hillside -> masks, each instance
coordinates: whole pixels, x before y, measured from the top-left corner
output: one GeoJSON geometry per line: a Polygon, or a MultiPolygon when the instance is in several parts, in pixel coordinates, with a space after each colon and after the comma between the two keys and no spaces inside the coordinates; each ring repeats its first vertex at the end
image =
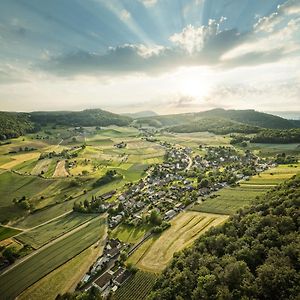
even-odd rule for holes
{"type": "Polygon", "coordinates": [[[260,128],[252,125],[245,124],[227,119],[212,117],[208,118],[202,118],[196,121],[185,124],[173,126],[168,128],[169,131],[179,133],[186,133],[199,132],[208,131],[217,134],[226,134],[234,132],[237,133],[245,133],[249,134],[252,133],[256,133],[260,131],[260,128]]]}
{"type": "MultiPolygon", "coordinates": [[[[287,129],[296,128],[300,126],[298,122],[294,120],[288,120],[280,117],[265,113],[258,112],[254,110],[235,110],[213,109],[205,112],[158,116],[154,117],[140,118],[133,122],[138,126],[143,126],[147,125],[159,128],[165,127],[169,127],[176,132],[183,132],[184,129],[187,132],[195,132],[201,130],[206,120],[215,120],[217,123],[221,121],[223,124],[227,119],[226,128],[230,123],[227,121],[235,122],[230,124],[236,128],[238,124],[245,124],[250,126],[274,129],[287,129]],[[181,125],[183,129],[179,129],[178,125],[181,125]]],[[[209,122],[214,127],[216,123],[214,124],[209,121],[209,122]]],[[[245,134],[247,133],[249,128],[246,128],[245,134]]],[[[241,130],[236,131],[241,133],[241,130]]]]}
{"type": "Polygon", "coordinates": [[[222,226],[211,230],[198,239],[192,247],[177,254],[169,266],[158,279],[150,298],[162,300],[167,299],[272,299],[298,299],[300,291],[299,283],[300,277],[299,252],[299,226],[298,217],[300,190],[300,177],[298,176],[269,192],[249,208],[245,208],[231,218],[222,226]]]}
{"type": "Polygon", "coordinates": [[[123,116],[106,111],[99,109],[90,109],[76,112],[72,111],[65,111],[43,112],[34,112],[29,115],[32,121],[41,125],[49,124],[53,124],[71,126],[107,126],[111,125],[124,126],[128,125],[132,121],[130,117],[123,116]]]}
{"type": "Polygon", "coordinates": [[[158,114],[156,112],[152,111],[139,111],[141,112],[131,113],[125,113],[120,115],[122,115],[130,117],[134,119],[139,118],[144,118],[158,116],[158,114]]]}
{"type": "Polygon", "coordinates": [[[33,131],[35,126],[34,125],[27,114],[10,112],[0,112],[0,140],[5,140],[10,138],[14,138],[24,134],[27,132],[29,132],[33,131]]]}

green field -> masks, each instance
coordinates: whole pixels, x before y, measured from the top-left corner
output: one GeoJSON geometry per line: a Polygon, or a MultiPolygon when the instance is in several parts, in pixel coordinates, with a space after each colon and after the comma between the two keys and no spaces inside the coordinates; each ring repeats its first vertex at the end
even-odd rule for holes
{"type": "Polygon", "coordinates": [[[128,263],[131,263],[135,265],[140,269],[144,271],[157,273],[162,271],[172,259],[174,253],[179,251],[189,246],[203,233],[213,226],[216,226],[224,222],[229,217],[224,215],[218,215],[193,212],[183,212],[174,218],[171,222],[171,227],[165,231],[160,235],[155,235],[142,244],[128,259],[128,263]]]}
{"type": "Polygon", "coordinates": [[[51,222],[41,226],[37,228],[24,233],[18,236],[17,239],[21,242],[25,244],[29,244],[31,246],[35,249],[37,249],[49,242],[75,228],[96,217],[95,213],[92,215],[75,213],[71,213],[51,222]]]}
{"type": "Polygon", "coordinates": [[[21,231],[14,229],[1,226],[0,227],[0,241],[4,240],[13,236],[21,232],[21,231]]]}
{"type": "Polygon", "coordinates": [[[150,292],[154,284],[156,279],[156,275],[149,273],[138,271],[138,272],[127,280],[116,292],[113,297],[114,300],[141,300],[146,299],[147,296],[150,292]]]}
{"type": "Polygon", "coordinates": [[[115,228],[111,233],[112,238],[117,238],[121,241],[127,243],[135,243],[139,241],[145,234],[149,229],[150,231],[150,226],[139,226],[137,227],[126,225],[121,224],[115,228]]]}
{"type": "Polygon", "coordinates": [[[65,238],[58,241],[27,259],[3,275],[0,276],[0,294],[3,299],[13,299],[24,290],[37,281],[87,248],[93,244],[103,236],[105,232],[104,218],[97,218],[89,224],[65,238]]]}
{"type": "Polygon", "coordinates": [[[238,209],[250,204],[254,201],[256,197],[261,195],[277,185],[290,178],[297,173],[300,172],[300,166],[294,164],[293,166],[283,165],[268,170],[258,175],[252,177],[250,180],[241,182],[239,186],[233,188],[227,187],[213,194],[213,198],[208,197],[200,204],[195,204],[190,210],[210,213],[229,214],[235,213],[238,209]]]}

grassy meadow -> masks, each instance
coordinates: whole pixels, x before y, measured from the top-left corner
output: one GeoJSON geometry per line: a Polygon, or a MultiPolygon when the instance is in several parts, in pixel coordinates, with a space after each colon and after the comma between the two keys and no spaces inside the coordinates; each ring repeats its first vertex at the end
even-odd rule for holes
{"type": "Polygon", "coordinates": [[[129,257],[128,262],[135,264],[140,269],[144,271],[157,273],[162,271],[165,268],[172,258],[174,253],[183,249],[190,245],[203,233],[213,226],[217,226],[226,220],[228,216],[217,215],[194,212],[183,212],[174,218],[171,222],[171,227],[165,231],[160,235],[155,235],[145,242],[133,255],[129,257]]]}

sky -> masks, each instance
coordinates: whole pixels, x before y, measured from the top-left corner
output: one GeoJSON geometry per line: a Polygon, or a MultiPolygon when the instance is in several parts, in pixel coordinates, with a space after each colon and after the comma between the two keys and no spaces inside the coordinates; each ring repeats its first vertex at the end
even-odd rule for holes
{"type": "Polygon", "coordinates": [[[254,109],[262,111],[300,111],[300,0],[50,0],[0,0],[0,110],[15,111],[60,110],[78,110],[90,108],[99,108],[119,113],[151,110],[161,114],[202,111],[218,107],[229,109],[254,109]]]}

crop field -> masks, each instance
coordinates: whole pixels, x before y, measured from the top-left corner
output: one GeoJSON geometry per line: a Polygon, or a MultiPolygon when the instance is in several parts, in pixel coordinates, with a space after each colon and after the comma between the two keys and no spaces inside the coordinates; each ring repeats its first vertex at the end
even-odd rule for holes
{"type": "Polygon", "coordinates": [[[12,169],[21,164],[23,164],[29,161],[36,160],[40,155],[40,153],[36,152],[32,152],[28,153],[20,154],[16,155],[12,155],[11,158],[12,160],[2,165],[1,164],[1,168],[9,170],[12,169]]]}
{"type": "Polygon", "coordinates": [[[239,186],[233,188],[229,187],[223,189],[215,193],[213,197],[206,198],[201,204],[196,204],[190,210],[210,213],[225,214],[232,214],[241,208],[252,203],[256,197],[263,194],[278,184],[290,178],[297,173],[300,172],[299,164],[294,166],[282,165],[268,170],[258,175],[252,177],[250,180],[241,182],[239,186]]]}
{"type": "Polygon", "coordinates": [[[62,160],[57,163],[56,168],[54,172],[53,177],[65,177],[69,175],[65,168],[65,162],[66,161],[62,160]]]}
{"type": "Polygon", "coordinates": [[[35,249],[37,249],[44,245],[50,241],[58,237],[87,222],[96,217],[95,213],[92,215],[75,213],[71,213],[66,215],[51,222],[29,231],[22,234],[17,237],[17,240],[25,244],[29,244],[31,246],[35,249]]]}
{"type": "Polygon", "coordinates": [[[75,232],[43,249],[4,274],[0,276],[0,294],[3,299],[13,299],[24,290],[55,269],[71,259],[89,247],[105,235],[105,227],[103,218],[97,218],[86,226],[75,232]]]}
{"type": "Polygon", "coordinates": [[[199,150],[199,145],[214,146],[228,146],[230,143],[230,137],[225,135],[224,136],[220,135],[216,135],[212,133],[206,132],[199,132],[195,133],[165,133],[159,136],[158,135],[159,140],[166,141],[175,144],[179,144],[183,146],[192,148],[194,151],[198,152],[199,150]]]}
{"type": "Polygon", "coordinates": [[[102,254],[104,245],[104,236],[102,239],[102,246],[96,247],[94,245],[88,248],[70,260],[47,275],[31,286],[23,292],[18,298],[20,300],[52,300],[56,298],[58,294],[62,294],[71,291],[69,290],[74,290],[77,284],[93,263],[96,259],[96,258],[102,254]]]}
{"type": "Polygon", "coordinates": [[[146,271],[155,273],[160,272],[165,268],[172,258],[174,253],[183,249],[190,245],[203,233],[213,226],[216,226],[224,222],[229,217],[225,215],[218,215],[193,212],[184,212],[175,217],[171,222],[171,227],[165,231],[159,236],[154,236],[144,243],[133,255],[129,257],[128,262],[136,265],[140,269],[146,271]]]}
{"type": "Polygon", "coordinates": [[[0,227],[0,241],[4,240],[13,236],[21,232],[21,231],[14,229],[1,226],[0,227]]]}
{"type": "Polygon", "coordinates": [[[127,243],[135,243],[139,241],[145,234],[150,228],[150,226],[141,226],[137,227],[126,225],[121,224],[115,228],[111,233],[112,238],[117,238],[121,241],[127,243]]]}
{"type": "Polygon", "coordinates": [[[75,194],[79,189],[79,187],[76,188],[70,187],[70,181],[66,180],[62,180],[46,179],[35,176],[24,176],[8,171],[0,174],[0,221],[7,219],[13,220],[12,219],[26,215],[26,211],[18,207],[18,205],[14,204],[14,201],[18,201],[23,197],[37,208],[42,208],[50,204],[63,202],[65,198],[75,194]]]}
{"type": "Polygon", "coordinates": [[[147,296],[151,291],[156,279],[156,275],[152,273],[142,272],[143,271],[139,271],[131,277],[118,289],[113,297],[114,300],[141,300],[146,299],[147,296]]]}

